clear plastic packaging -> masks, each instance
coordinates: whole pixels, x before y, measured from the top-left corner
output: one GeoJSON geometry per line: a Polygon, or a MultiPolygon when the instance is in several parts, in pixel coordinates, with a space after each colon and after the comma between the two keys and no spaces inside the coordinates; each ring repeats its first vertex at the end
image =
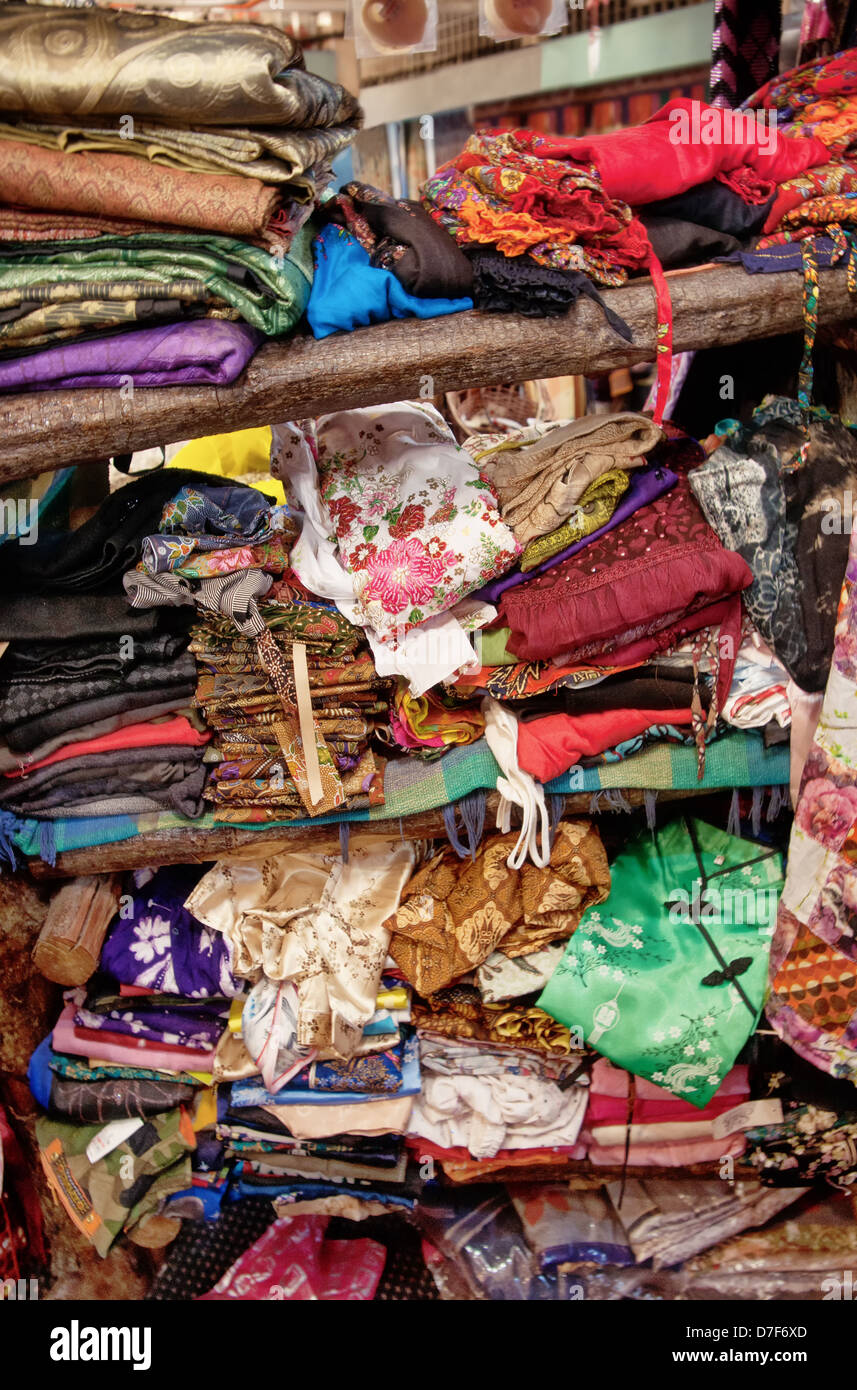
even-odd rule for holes
{"type": "Polygon", "coordinates": [[[346,19],[346,37],[353,38],[358,59],[365,59],[409,52],[417,53],[436,50],[437,44],[437,0],[351,0],[346,19]]]}
{"type": "Polygon", "coordinates": [[[494,38],[497,42],[554,34],[560,31],[567,25],[567,0],[479,0],[479,35],[494,38]]]}

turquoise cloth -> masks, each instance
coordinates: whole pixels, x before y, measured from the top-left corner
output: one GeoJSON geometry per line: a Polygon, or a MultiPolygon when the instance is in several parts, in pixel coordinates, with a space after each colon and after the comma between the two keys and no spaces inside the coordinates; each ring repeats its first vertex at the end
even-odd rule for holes
{"type": "Polygon", "coordinates": [[[368,252],[342,228],[329,223],[313,241],[314,277],[306,315],[314,336],[319,339],[341,330],[349,331],[358,327],[411,316],[427,319],[474,308],[472,299],[419,298],[410,294],[390,271],[372,266],[368,252]]]}
{"type": "MultiPolygon", "coordinates": [[[[596,793],[635,789],[712,791],[725,788],[787,786],[789,781],[789,750],[786,744],[767,749],[759,733],[736,730],[707,746],[704,778],[698,782],[696,747],[654,743],[626,760],[587,769],[574,768],[547,784],[546,790],[553,794],[596,793]]],[[[313,819],[248,824],[242,828],[261,830],[276,825],[296,827],[347,822],[395,820],[457,802],[471,792],[495,788],[500,769],[483,738],[470,745],[451,749],[438,760],[428,763],[406,758],[388,762],[385,779],[385,804],[368,810],[349,811],[313,819]]],[[[193,827],[196,833],[221,825],[210,812],[191,822],[173,811],[134,816],[19,821],[0,812],[0,861],[8,856],[9,842],[27,856],[40,856],[50,861],[55,853],[129,839],[140,833],[193,827]]]]}

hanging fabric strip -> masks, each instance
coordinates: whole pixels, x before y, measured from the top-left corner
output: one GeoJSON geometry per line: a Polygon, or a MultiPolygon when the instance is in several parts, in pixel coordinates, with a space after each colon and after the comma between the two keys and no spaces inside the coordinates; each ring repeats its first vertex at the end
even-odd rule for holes
{"type": "Polygon", "coordinates": [[[654,250],[650,248],[649,268],[655,292],[657,318],[656,333],[656,393],[653,420],[656,425],[662,424],[671,388],[673,329],[673,316],[670,292],[663,270],[654,250]]]}
{"type": "Polygon", "coordinates": [[[314,808],[322,799],[323,793],[317,745],[318,734],[314,720],[312,706],[305,644],[295,642],[292,647],[292,656],[299,722],[310,799],[314,808]]]}
{"type": "Polygon", "coordinates": [[[345,796],[340,777],[331,753],[323,737],[312,721],[310,736],[304,745],[297,709],[297,696],[294,677],[285,657],[268,627],[256,636],[257,651],[261,665],[269,677],[283,707],[283,717],[272,726],[301,800],[311,816],[329,812],[344,804],[345,796]],[[313,800],[310,788],[305,746],[313,748],[319,773],[321,795],[313,800]]]}

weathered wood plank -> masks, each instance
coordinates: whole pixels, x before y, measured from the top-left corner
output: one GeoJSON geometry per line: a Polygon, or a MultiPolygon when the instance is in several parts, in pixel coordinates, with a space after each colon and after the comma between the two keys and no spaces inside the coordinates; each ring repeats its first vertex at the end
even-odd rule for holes
{"type": "MultiPolygon", "coordinates": [[[[263,346],[238,382],[229,387],[181,387],[138,390],[128,399],[115,390],[83,390],[0,397],[0,484],[58,467],[154,445],[293,418],[474,386],[575,373],[592,374],[656,357],[653,285],[647,278],[604,293],[605,301],[631,325],[635,342],[628,344],[611,330],[597,307],[584,298],[562,319],[538,319],[470,312],[428,321],[402,320],[316,341],[305,336],[263,346]]],[[[670,274],[676,350],[765,338],[802,328],[802,277],[794,273],[747,275],[741,266],[714,266],[670,274]]],[[[845,270],[820,272],[820,321],[841,322],[857,317],[857,299],[848,293],[845,270]]]]}
{"type": "MultiPolygon", "coordinates": [[[[200,863],[237,850],[246,845],[281,845],[285,839],[293,849],[312,849],[324,853],[338,853],[340,849],[339,826],[242,828],[226,825],[210,830],[195,829],[191,825],[185,828],[144,833],[131,839],[58,854],[55,867],[36,859],[26,861],[29,872],[38,879],[119,872],[143,867],[181,863],[200,863]]],[[[436,810],[403,818],[351,823],[350,836],[396,837],[401,834],[409,840],[446,838],[446,831],[442,811],[436,810]]],[[[565,797],[565,814],[590,815],[592,808],[592,793],[576,793],[565,797]]],[[[494,825],[498,803],[497,793],[487,795],[486,826],[494,825]]],[[[623,792],[626,803],[633,807],[644,805],[644,792],[639,789],[629,789],[623,792]]],[[[658,792],[658,800],[672,800],[698,795],[695,791],[663,790],[658,792]]]]}

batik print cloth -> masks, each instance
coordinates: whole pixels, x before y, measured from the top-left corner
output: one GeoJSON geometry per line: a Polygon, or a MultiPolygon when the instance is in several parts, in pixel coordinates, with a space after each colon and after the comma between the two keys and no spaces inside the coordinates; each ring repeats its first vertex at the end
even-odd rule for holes
{"type": "Polygon", "coordinates": [[[483,963],[499,945],[507,956],[524,956],[572,933],[585,907],[605,901],[610,880],[605,851],[595,828],[586,820],[560,822],[547,868],[538,868],[528,862],[517,872],[506,864],[518,833],[485,837],[472,860],[461,862],[449,844],[417,872],[405,888],[398,911],[386,922],[392,933],[390,953],[411,984],[425,997],[443,988],[483,963]]]}

